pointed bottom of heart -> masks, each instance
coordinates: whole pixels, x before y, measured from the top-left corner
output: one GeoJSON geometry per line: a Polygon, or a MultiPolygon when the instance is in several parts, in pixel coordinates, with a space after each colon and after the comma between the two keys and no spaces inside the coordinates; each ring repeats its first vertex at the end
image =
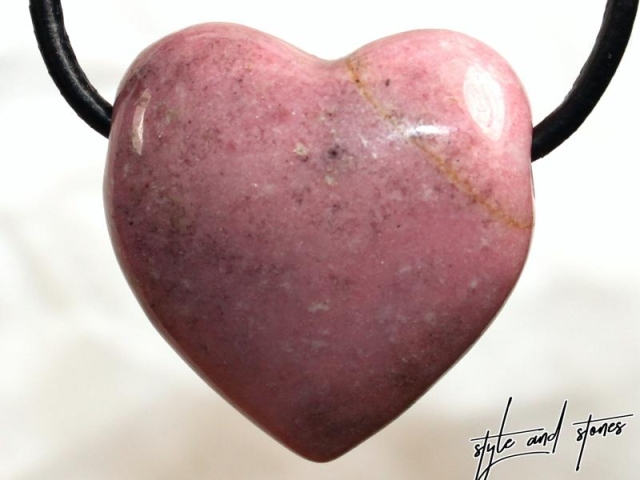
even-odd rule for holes
{"type": "MultiPolygon", "coordinates": [[[[279,442],[300,456],[315,462],[329,462],[350,451],[393,421],[415,402],[444,373],[433,369],[434,364],[424,360],[395,362],[381,353],[378,359],[355,363],[351,367],[327,364],[325,358],[316,364],[305,362],[305,369],[316,370],[302,376],[294,363],[286,367],[281,359],[269,363],[281,364],[280,383],[273,382],[273,375],[261,375],[259,366],[251,371],[230,371],[228,385],[221,376],[203,375],[204,379],[217,378],[215,389],[250,420],[279,442]],[[261,378],[269,379],[261,382],[261,378]]],[[[449,365],[461,357],[456,348],[440,353],[442,364],[449,365]]]]}
{"type": "MultiPolygon", "coordinates": [[[[324,357],[316,363],[305,361],[304,368],[309,370],[307,375],[303,375],[294,363],[288,365],[281,358],[268,363],[280,365],[280,382],[273,382],[274,375],[261,375],[259,367],[244,371],[233,369],[226,375],[200,372],[204,379],[217,378],[217,384],[212,386],[251,421],[293,452],[313,462],[329,462],[350,451],[393,421],[425,393],[444,372],[434,369],[434,365],[451,365],[461,356],[455,339],[450,339],[446,345],[451,349],[437,352],[441,357],[439,362],[427,362],[421,353],[410,354],[396,362],[388,352],[378,352],[376,361],[356,362],[352,366],[331,364],[324,357]],[[413,355],[415,363],[406,360],[413,355]]],[[[198,372],[198,365],[191,365],[198,372]]]]}
{"type": "Polygon", "coordinates": [[[105,201],[109,228],[117,256],[134,293],[156,327],[207,382],[264,430],[307,459],[323,462],[339,457],[393,420],[421,396],[479,337],[513,289],[527,257],[533,222],[531,167],[531,118],[525,93],[506,62],[484,45],[461,34],[443,31],[417,31],[382,39],[336,62],[317,59],[265,34],[236,25],[212,24],[197,26],[161,40],[140,55],[121,84],[114,108],[105,181],[105,201]]]}

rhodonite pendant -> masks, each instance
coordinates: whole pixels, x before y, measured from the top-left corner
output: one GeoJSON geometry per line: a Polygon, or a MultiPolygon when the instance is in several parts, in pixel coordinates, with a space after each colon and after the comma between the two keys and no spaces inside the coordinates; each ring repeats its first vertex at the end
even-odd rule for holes
{"type": "Polygon", "coordinates": [[[231,24],[207,24],[185,30],[153,44],[139,56],[122,81],[114,109],[105,182],[106,209],[111,236],[123,271],[143,308],[159,331],[211,386],[271,435],[302,456],[315,461],[333,460],[385,426],[415,402],[477,339],[505,302],[523,268],[532,234],[533,216],[530,158],[532,127],[528,103],[519,81],[504,60],[480,42],[450,31],[416,31],[381,39],[338,61],[322,61],[266,34],[231,24]]]}

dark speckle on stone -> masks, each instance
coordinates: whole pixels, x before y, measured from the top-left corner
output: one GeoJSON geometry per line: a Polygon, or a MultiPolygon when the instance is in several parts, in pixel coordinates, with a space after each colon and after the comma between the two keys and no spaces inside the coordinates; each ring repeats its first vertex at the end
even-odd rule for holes
{"type": "Polygon", "coordinates": [[[332,160],[338,160],[343,157],[343,155],[347,152],[345,148],[337,144],[336,144],[332,146],[332,147],[328,149],[326,153],[327,157],[328,158],[332,160]]]}
{"type": "Polygon", "coordinates": [[[390,84],[390,79],[386,79],[385,83],[385,87],[386,86],[388,87],[390,84]]]}

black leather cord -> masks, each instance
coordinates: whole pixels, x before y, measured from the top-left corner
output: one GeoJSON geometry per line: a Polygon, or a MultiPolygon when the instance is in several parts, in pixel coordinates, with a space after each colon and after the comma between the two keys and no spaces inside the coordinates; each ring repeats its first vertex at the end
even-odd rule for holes
{"type": "Polygon", "coordinates": [[[30,0],[30,7],[31,16],[38,44],[49,73],[63,96],[75,111],[87,124],[105,137],[109,136],[111,125],[112,106],[102,97],[91,84],[78,63],[65,29],[62,9],[60,0],[30,0]]]}
{"type": "Polygon", "coordinates": [[[593,49],[568,95],[558,107],[533,129],[532,161],[545,156],[559,146],[577,130],[590,114],[607,88],[619,65],[631,35],[638,7],[638,0],[608,0],[601,28],[593,49]]]}
{"type": "MultiPolygon", "coordinates": [[[[640,0],[608,0],[601,28],[593,49],[571,90],[562,103],[538,125],[533,129],[532,162],[545,156],[559,146],[577,130],[592,111],[612,79],[623,56],[630,37],[640,0]]],[[[30,0],[30,11],[38,44],[49,73],[66,101],[86,123],[105,137],[109,136],[111,124],[112,107],[92,86],[78,63],[65,30],[61,0],[30,0]]]]}

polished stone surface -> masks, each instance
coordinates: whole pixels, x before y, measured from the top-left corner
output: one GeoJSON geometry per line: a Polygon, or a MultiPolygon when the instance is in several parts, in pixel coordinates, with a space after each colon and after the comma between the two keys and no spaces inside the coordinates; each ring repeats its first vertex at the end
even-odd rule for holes
{"type": "Polygon", "coordinates": [[[194,27],[161,40],[140,55],[123,80],[115,106],[105,181],[106,211],[115,250],[132,289],[153,323],[204,379],[256,423],[294,451],[314,461],[328,461],[344,453],[393,420],[424,393],[477,339],[510,294],[524,264],[532,232],[533,216],[530,163],[531,119],[527,100],[516,77],[504,61],[485,45],[460,34],[444,31],[415,31],[379,40],[336,62],[314,58],[272,37],[237,25],[211,24],[194,27]]]}

